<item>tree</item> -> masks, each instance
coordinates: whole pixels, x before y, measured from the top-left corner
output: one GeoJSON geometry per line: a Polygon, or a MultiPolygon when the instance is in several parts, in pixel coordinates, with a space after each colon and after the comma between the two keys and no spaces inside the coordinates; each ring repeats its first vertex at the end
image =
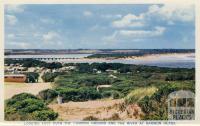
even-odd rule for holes
{"type": "Polygon", "coordinates": [[[54,82],[54,80],[58,75],[62,75],[64,73],[55,72],[57,73],[45,73],[42,77],[43,81],[48,82],[54,82]]]}
{"type": "Polygon", "coordinates": [[[50,63],[47,63],[45,67],[49,69],[57,69],[62,67],[62,64],[59,62],[54,62],[50,63]]]}
{"type": "Polygon", "coordinates": [[[38,82],[39,74],[34,72],[28,72],[30,73],[26,73],[27,80],[26,81],[26,82],[31,83],[33,83],[38,82]]]}
{"type": "Polygon", "coordinates": [[[49,121],[54,120],[58,117],[58,113],[56,113],[51,110],[43,110],[41,111],[37,111],[33,112],[33,118],[38,121],[44,121],[42,120],[49,121]]]}
{"type": "Polygon", "coordinates": [[[40,91],[38,95],[40,98],[48,102],[49,101],[51,101],[58,96],[58,94],[55,90],[49,89],[45,89],[47,90],[40,91]]]}

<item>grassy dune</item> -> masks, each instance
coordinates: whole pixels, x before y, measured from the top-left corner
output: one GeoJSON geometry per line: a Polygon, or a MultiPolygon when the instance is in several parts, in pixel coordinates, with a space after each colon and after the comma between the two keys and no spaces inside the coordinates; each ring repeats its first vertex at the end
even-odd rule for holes
{"type": "Polygon", "coordinates": [[[150,96],[156,92],[157,90],[157,88],[152,86],[153,87],[146,87],[138,88],[132,91],[125,97],[125,101],[126,103],[130,103],[135,102],[135,103],[142,99],[142,98],[146,96],[150,96]]]}

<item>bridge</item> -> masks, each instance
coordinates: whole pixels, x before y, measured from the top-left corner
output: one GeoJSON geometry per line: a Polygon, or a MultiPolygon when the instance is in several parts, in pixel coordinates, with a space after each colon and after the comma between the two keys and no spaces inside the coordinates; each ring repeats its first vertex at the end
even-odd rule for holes
{"type": "Polygon", "coordinates": [[[55,61],[56,59],[56,61],[60,60],[71,59],[80,59],[78,58],[65,58],[67,57],[63,58],[65,57],[53,58],[48,57],[44,58],[6,58],[5,56],[5,59],[9,59],[18,60],[24,60],[31,59],[45,61],[55,61]]]}

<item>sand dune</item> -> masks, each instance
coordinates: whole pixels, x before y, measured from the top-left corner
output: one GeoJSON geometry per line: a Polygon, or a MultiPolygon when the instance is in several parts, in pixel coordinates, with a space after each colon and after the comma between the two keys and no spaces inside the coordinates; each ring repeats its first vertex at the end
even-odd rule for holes
{"type": "Polygon", "coordinates": [[[81,102],[71,102],[60,104],[51,104],[48,106],[54,110],[54,111],[59,113],[59,119],[63,120],[78,121],[83,120],[84,118],[92,116],[100,120],[112,120],[112,116],[116,114],[119,116],[120,120],[128,120],[139,119],[140,117],[141,112],[142,114],[140,107],[136,105],[127,105],[123,111],[120,110],[120,106],[124,103],[124,100],[122,99],[100,99],[102,100],[97,100],[81,102]],[[127,115],[127,111],[129,111],[130,115],[127,115]]]}

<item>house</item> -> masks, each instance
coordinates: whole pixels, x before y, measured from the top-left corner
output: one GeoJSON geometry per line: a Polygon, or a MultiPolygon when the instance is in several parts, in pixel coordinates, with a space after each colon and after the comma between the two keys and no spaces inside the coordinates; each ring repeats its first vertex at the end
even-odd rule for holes
{"type": "Polygon", "coordinates": [[[4,81],[7,82],[19,82],[24,83],[26,80],[26,75],[22,74],[11,74],[9,75],[4,75],[4,81]]]}
{"type": "Polygon", "coordinates": [[[29,67],[28,70],[28,72],[34,72],[38,69],[34,67],[33,67],[29,67]]]}
{"type": "Polygon", "coordinates": [[[95,72],[98,74],[99,74],[102,72],[100,71],[95,72]]]}
{"type": "Polygon", "coordinates": [[[115,70],[107,69],[106,72],[111,73],[117,73],[119,71],[115,70]]]}
{"type": "Polygon", "coordinates": [[[68,70],[73,70],[77,67],[73,66],[64,67],[68,70]]]}
{"type": "Polygon", "coordinates": [[[53,73],[55,73],[59,71],[57,69],[53,69],[52,72],[53,73]]]}

